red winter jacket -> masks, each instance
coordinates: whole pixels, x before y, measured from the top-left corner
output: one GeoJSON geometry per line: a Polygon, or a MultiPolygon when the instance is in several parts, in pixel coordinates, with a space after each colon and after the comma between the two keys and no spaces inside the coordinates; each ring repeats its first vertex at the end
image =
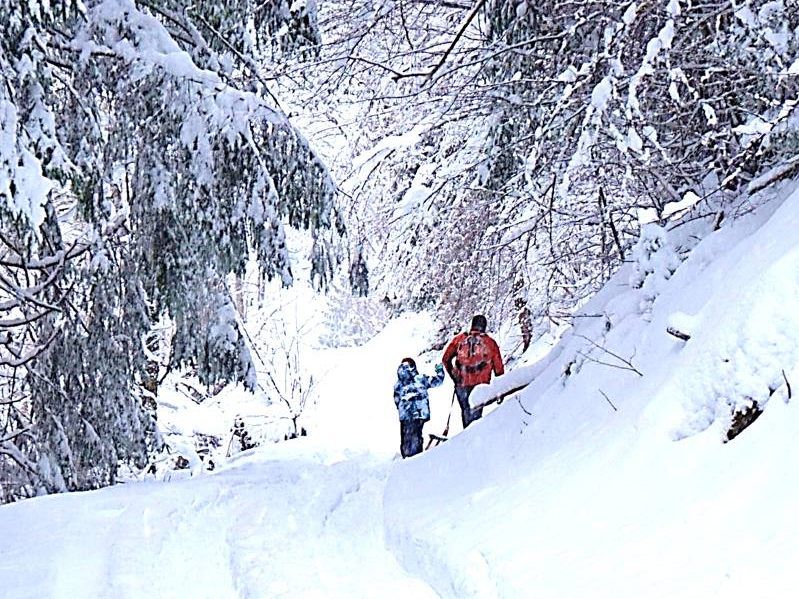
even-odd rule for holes
{"type": "Polygon", "coordinates": [[[498,345],[488,334],[473,330],[468,333],[460,333],[449,343],[443,355],[442,361],[450,376],[458,387],[469,387],[490,382],[493,371],[497,375],[504,375],[504,366],[498,345]],[[473,371],[467,371],[458,364],[457,357],[459,347],[470,335],[479,336],[484,344],[486,351],[485,358],[473,371]]]}

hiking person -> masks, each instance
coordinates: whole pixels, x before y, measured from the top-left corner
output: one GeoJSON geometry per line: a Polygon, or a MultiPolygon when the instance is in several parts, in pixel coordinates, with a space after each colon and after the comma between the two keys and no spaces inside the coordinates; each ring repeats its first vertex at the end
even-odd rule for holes
{"type": "Polygon", "coordinates": [[[482,417],[482,407],[472,411],[469,402],[469,396],[476,385],[491,382],[492,371],[498,376],[504,374],[504,367],[498,344],[486,333],[487,319],[482,315],[474,315],[469,332],[460,333],[454,337],[445,350],[442,361],[455,386],[455,393],[461,409],[462,421],[464,429],[472,422],[482,417]]]}
{"type": "Polygon", "coordinates": [[[423,444],[422,431],[424,423],[430,419],[428,389],[442,385],[444,378],[444,368],[442,364],[435,364],[435,376],[422,375],[418,373],[415,361],[411,358],[404,358],[398,368],[397,373],[398,379],[394,386],[394,402],[399,413],[401,441],[400,446],[402,458],[406,458],[421,453],[423,444]]]}

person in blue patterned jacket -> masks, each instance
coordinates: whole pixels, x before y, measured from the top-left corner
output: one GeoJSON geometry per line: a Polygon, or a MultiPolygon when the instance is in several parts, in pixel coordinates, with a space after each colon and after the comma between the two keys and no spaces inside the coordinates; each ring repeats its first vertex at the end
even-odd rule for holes
{"type": "Polygon", "coordinates": [[[423,442],[422,431],[424,423],[430,419],[428,389],[442,385],[444,378],[444,369],[442,364],[435,364],[435,376],[422,375],[418,373],[415,361],[411,358],[404,358],[398,368],[397,373],[398,379],[394,386],[394,402],[399,412],[401,440],[400,446],[402,458],[406,458],[417,454],[422,451],[423,442]]]}

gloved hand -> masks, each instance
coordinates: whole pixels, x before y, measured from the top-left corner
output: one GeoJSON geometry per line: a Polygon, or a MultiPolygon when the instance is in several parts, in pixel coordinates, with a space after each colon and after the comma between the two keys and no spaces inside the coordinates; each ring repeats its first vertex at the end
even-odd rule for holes
{"type": "Polygon", "coordinates": [[[437,375],[443,374],[444,369],[443,364],[439,363],[435,365],[435,371],[437,375]]]}

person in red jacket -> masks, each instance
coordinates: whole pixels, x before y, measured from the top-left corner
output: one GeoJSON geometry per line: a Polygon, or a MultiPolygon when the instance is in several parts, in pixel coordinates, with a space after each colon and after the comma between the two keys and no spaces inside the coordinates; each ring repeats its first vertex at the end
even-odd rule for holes
{"type": "Polygon", "coordinates": [[[498,376],[504,374],[504,367],[498,344],[486,333],[487,319],[482,315],[475,315],[472,320],[470,330],[456,335],[446,348],[442,360],[445,368],[455,384],[455,393],[461,409],[462,420],[464,428],[482,416],[482,408],[472,410],[469,404],[469,397],[474,387],[479,384],[490,383],[492,372],[498,376]]]}

